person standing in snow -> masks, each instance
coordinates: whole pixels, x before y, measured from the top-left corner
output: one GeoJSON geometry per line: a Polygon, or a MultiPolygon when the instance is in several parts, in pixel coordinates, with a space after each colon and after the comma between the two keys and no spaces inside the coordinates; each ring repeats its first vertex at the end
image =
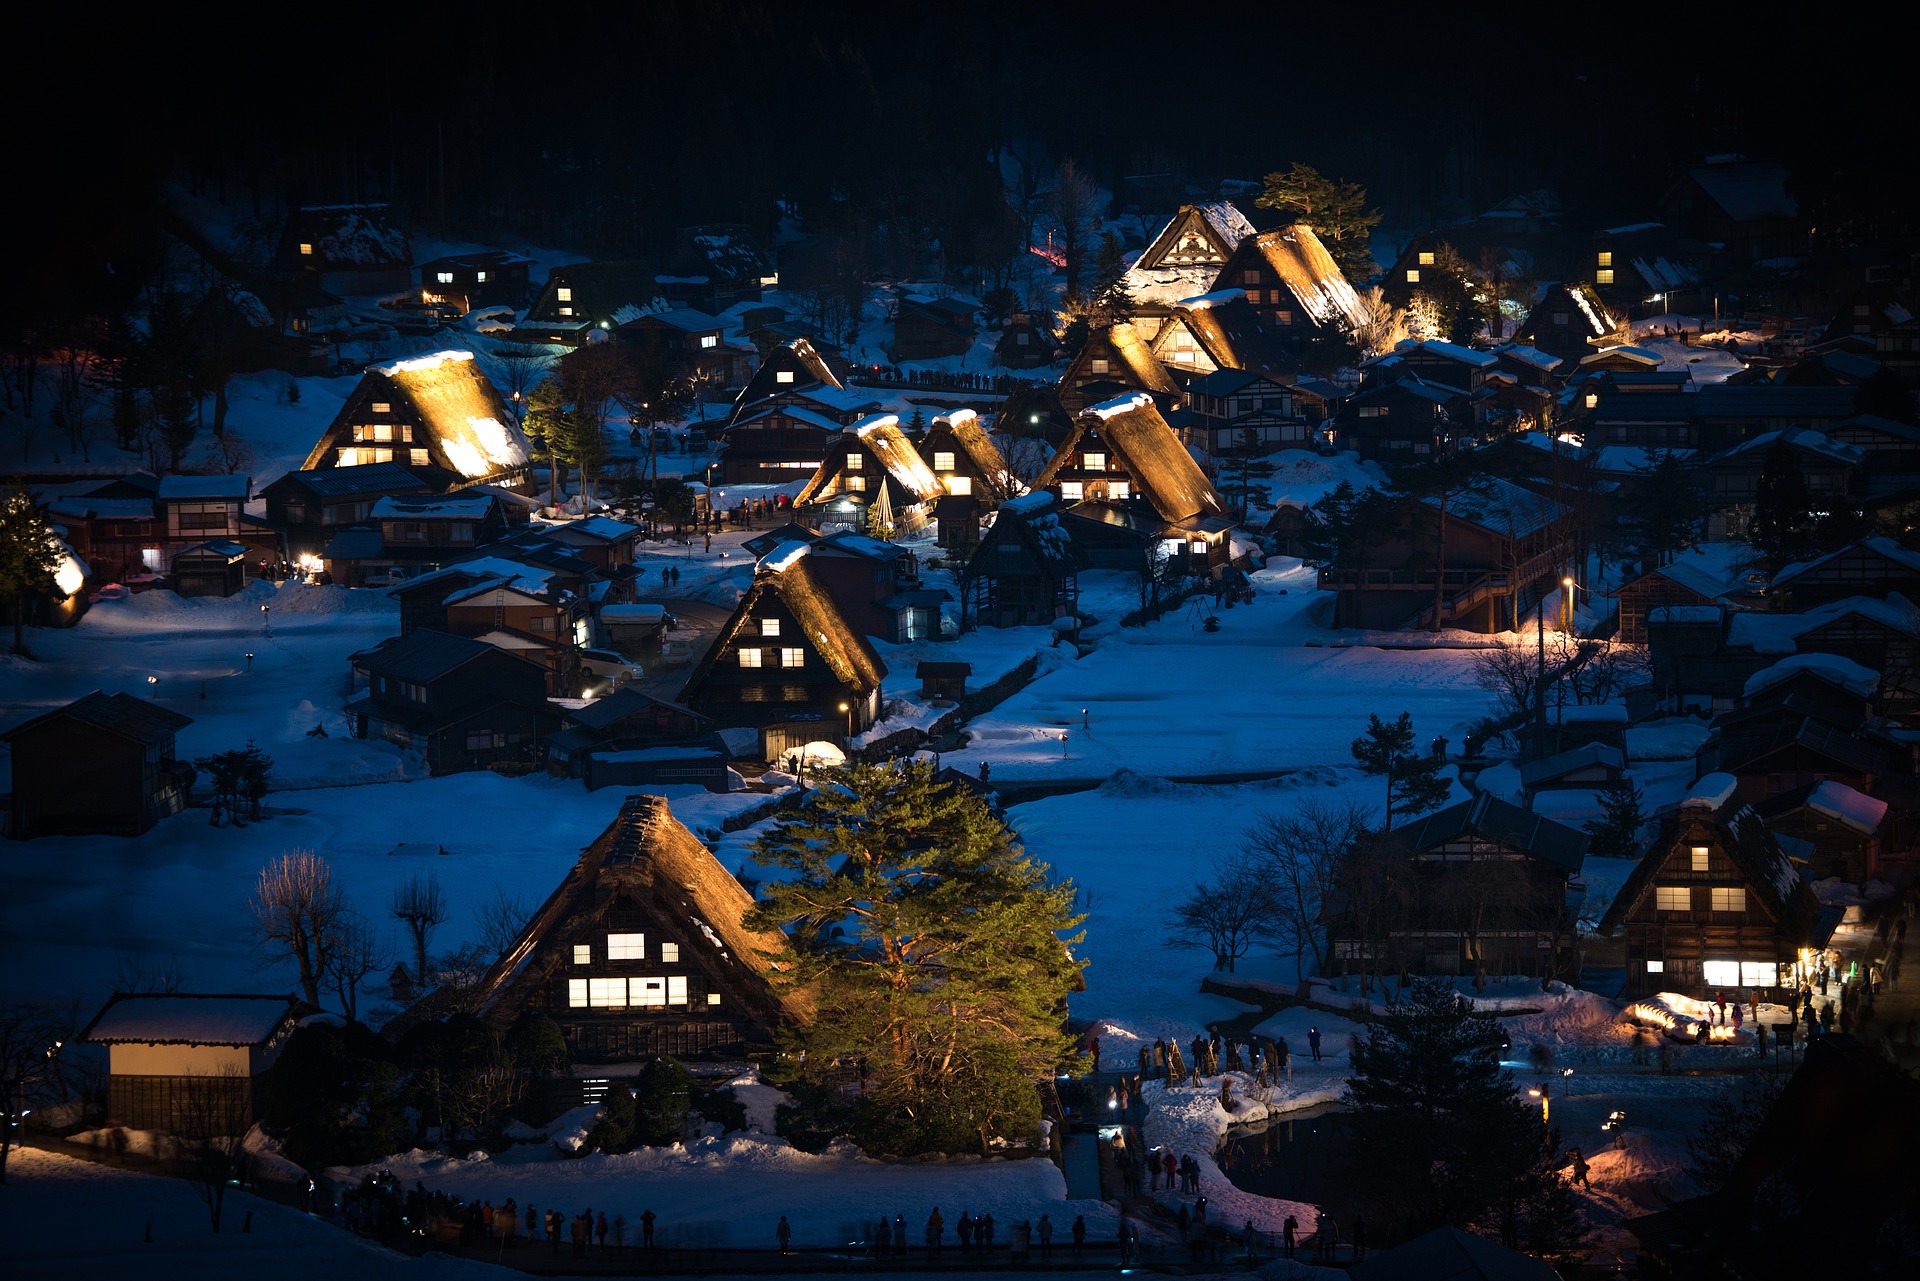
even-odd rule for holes
{"type": "Polygon", "coordinates": [[[964,1210],[956,1227],[960,1253],[965,1254],[970,1252],[976,1227],[975,1222],[968,1211],[964,1210]]]}
{"type": "Polygon", "coordinates": [[[1309,1027],[1308,1036],[1312,1058],[1315,1063],[1321,1061],[1321,1035],[1318,1027],[1309,1027]]]}
{"type": "Polygon", "coordinates": [[[938,1255],[941,1250],[944,1233],[944,1220],[936,1205],[930,1215],[925,1228],[926,1243],[930,1254],[938,1255]]]}
{"type": "Polygon", "coordinates": [[[642,1236],[641,1243],[643,1250],[650,1251],[655,1247],[654,1226],[656,1219],[655,1213],[648,1209],[641,1214],[642,1236]]]}
{"type": "Polygon", "coordinates": [[[1075,1220],[1071,1228],[1072,1240],[1072,1257],[1076,1262],[1080,1260],[1083,1252],[1087,1231],[1084,1215],[1079,1215],[1075,1220]]]}
{"type": "Polygon", "coordinates": [[[1744,1021],[1744,1011],[1742,1006],[1736,1002],[1731,1007],[1730,1014],[1732,1025],[1737,1032],[1742,1029],[1744,1021]]]}
{"type": "Polygon", "coordinates": [[[1296,1216],[1288,1215],[1284,1222],[1283,1230],[1284,1256],[1289,1259],[1294,1258],[1296,1249],[1298,1225],[1296,1216]]]}
{"type": "Polygon", "coordinates": [[[782,1215],[779,1219],[775,1233],[778,1244],[779,1252],[783,1255],[790,1253],[790,1244],[792,1233],[790,1225],[786,1216],[782,1215]]]}
{"type": "Polygon", "coordinates": [[[1097,1073],[1101,1070],[1100,1065],[1101,1046],[1099,1038],[1096,1034],[1089,1039],[1088,1048],[1091,1058],[1093,1072],[1097,1073]]]}
{"type": "Polygon", "coordinates": [[[1043,1263],[1051,1261],[1051,1244],[1053,1232],[1050,1215],[1043,1213],[1037,1225],[1037,1230],[1041,1246],[1041,1256],[1043,1263]]]}
{"type": "Polygon", "coordinates": [[[1572,1182],[1579,1184],[1583,1188],[1590,1188],[1589,1179],[1589,1164],[1585,1159],[1580,1149],[1576,1148],[1571,1152],[1572,1182]]]}

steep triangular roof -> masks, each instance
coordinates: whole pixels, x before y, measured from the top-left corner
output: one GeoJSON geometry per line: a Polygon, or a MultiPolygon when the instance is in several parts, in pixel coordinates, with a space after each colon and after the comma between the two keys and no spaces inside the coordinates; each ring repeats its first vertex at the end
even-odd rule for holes
{"type": "Polygon", "coordinates": [[[1386,839],[1408,850],[1429,850],[1470,833],[1553,864],[1572,874],[1580,870],[1588,848],[1587,835],[1487,793],[1481,793],[1393,829],[1386,839]]]}
{"type": "Polygon", "coordinates": [[[899,486],[908,502],[926,502],[939,495],[943,489],[930,467],[900,429],[897,415],[878,413],[851,425],[828,448],[827,455],[794,500],[796,507],[817,501],[829,481],[843,471],[847,454],[863,446],[879,461],[888,479],[899,486]]]}
{"type": "Polygon", "coordinates": [[[1149,271],[1165,266],[1184,267],[1203,261],[1222,262],[1232,254],[1242,240],[1255,234],[1254,227],[1231,201],[1223,201],[1182,206],[1133,263],[1134,270],[1149,271]],[[1193,252],[1203,243],[1206,251],[1193,252]]]}
{"type": "Polygon", "coordinates": [[[995,483],[1003,492],[1011,486],[1011,478],[1003,456],[979,421],[977,414],[971,409],[962,408],[934,417],[920,448],[921,457],[929,457],[946,445],[968,458],[974,471],[995,483]]]}
{"type": "Polygon", "coordinates": [[[728,424],[740,418],[745,410],[770,397],[822,386],[842,391],[845,385],[834,373],[824,358],[806,338],[793,338],[772,348],[735,400],[728,424]],[[779,376],[783,373],[791,375],[790,381],[781,382],[779,376]]]}
{"type": "Polygon", "coordinates": [[[785,544],[763,560],[753,582],[716,639],[688,679],[680,698],[689,705],[707,674],[752,617],[756,605],[766,593],[773,593],[798,621],[806,637],[839,680],[862,691],[878,688],[886,673],[886,666],[864,637],[851,626],[811,568],[807,544],[785,544]]]}
{"type": "Polygon", "coordinates": [[[714,952],[698,961],[728,989],[729,999],[768,1020],[804,1018],[809,1006],[802,994],[769,985],[777,966],[772,958],[786,946],[783,934],[747,928],[743,919],[753,906],[752,896],[672,813],[664,797],[639,794],[627,798],[619,815],[590,846],[475,989],[478,1016],[503,1028],[572,962],[568,941],[579,926],[604,915],[623,894],[645,910],[668,918],[689,943],[702,939],[714,952]]]}
{"type": "Polygon", "coordinates": [[[1148,345],[1130,323],[1123,322],[1090,334],[1085,344],[1063,374],[1060,386],[1064,391],[1072,390],[1090,378],[1110,379],[1169,396],[1177,396],[1181,389],[1166,369],[1153,355],[1148,345]],[[1107,371],[1096,373],[1091,366],[1095,359],[1108,359],[1109,365],[1107,371]]]}
{"type": "MultiPolygon", "coordinates": [[[[1284,283],[1302,310],[1318,324],[1358,328],[1370,319],[1357,294],[1316,234],[1303,223],[1259,233],[1252,241],[1253,250],[1284,283]]],[[[1236,288],[1230,263],[1214,286],[1220,290],[1236,288]]]]}
{"type": "Polygon", "coordinates": [[[1222,290],[1180,300],[1153,341],[1152,351],[1162,362],[1179,368],[1175,335],[1182,328],[1193,336],[1196,344],[1217,369],[1287,372],[1293,367],[1281,347],[1278,334],[1267,329],[1241,289],[1222,290]]]}
{"type": "Polygon", "coordinates": [[[450,350],[367,368],[362,380],[303,464],[303,471],[319,468],[337,446],[351,443],[351,429],[372,401],[407,403],[430,439],[412,443],[431,449],[432,461],[471,481],[519,473],[531,463],[529,443],[500,396],[470,351],[450,350]]]}
{"type": "Polygon", "coordinates": [[[1124,464],[1136,491],[1164,521],[1177,522],[1204,515],[1226,517],[1226,507],[1213,487],[1146,393],[1138,393],[1093,405],[1076,418],[1074,427],[1032,487],[1037,490],[1049,488],[1077,453],[1076,446],[1090,428],[1124,464]]]}

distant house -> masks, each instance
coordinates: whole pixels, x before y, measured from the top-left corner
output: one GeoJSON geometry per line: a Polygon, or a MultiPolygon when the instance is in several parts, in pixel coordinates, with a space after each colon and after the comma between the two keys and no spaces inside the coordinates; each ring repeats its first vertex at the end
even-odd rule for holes
{"type": "Polygon", "coordinates": [[[1176,301],[1209,292],[1223,267],[1243,241],[1256,233],[1252,225],[1229,200],[1182,206],[1130,266],[1123,280],[1137,307],[1134,322],[1143,339],[1153,339],[1176,301]]]}
{"type": "Polygon", "coordinates": [[[732,422],[762,407],[763,402],[790,403],[799,394],[817,391],[846,392],[846,367],[831,360],[812,342],[804,338],[793,338],[772,347],[736,398],[728,422],[732,422]]]}
{"type": "Polygon", "coordinates": [[[1776,834],[1804,842],[1811,850],[1807,875],[1815,880],[1831,876],[1857,886],[1882,874],[1883,841],[1888,837],[1889,802],[1867,795],[1838,780],[1828,778],[1760,801],[1754,808],[1776,834]]]}
{"type": "Polygon", "coordinates": [[[175,592],[182,597],[209,596],[229,597],[241,591],[248,581],[247,568],[248,547],[221,538],[194,544],[173,553],[170,570],[175,592]]]}
{"type": "Polygon", "coordinates": [[[1240,290],[1225,290],[1181,300],[1175,304],[1149,347],[1153,354],[1181,380],[1223,369],[1248,370],[1285,378],[1292,375],[1296,365],[1277,331],[1269,329],[1240,290]]]}
{"type": "Polygon", "coordinates": [[[963,662],[923,661],[916,666],[916,676],[921,682],[921,696],[927,699],[957,701],[967,696],[966,684],[972,670],[971,664],[963,662]]]}
{"type": "Polygon", "coordinates": [[[1522,785],[1530,808],[1535,797],[1543,792],[1567,790],[1598,790],[1617,783],[1622,777],[1626,764],[1626,753],[1619,747],[1600,742],[1591,742],[1523,764],[1520,769],[1522,785]]]}
{"type": "Polygon", "coordinates": [[[1588,266],[1596,292],[1607,304],[1612,313],[1634,319],[1666,314],[1698,312],[1703,301],[1701,282],[1708,246],[1698,241],[1683,243],[1673,230],[1658,222],[1647,222],[1605,229],[1593,235],[1588,266]]]}
{"type": "Polygon", "coordinates": [[[1864,462],[1864,453],[1856,447],[1834,441],[1823,433],[1797,428],[1761,433],[1696,463],[1714,512],[1708,523],[1708,539],[1718,542],[1745,528],[1770,454],[1778,446],[1788,451],[1812,501],[1818,505],[1844,499],[1852,490],[1864,462]]]}
{"type": "Polygon", "coordinates": [[[449,350],[369,368],[301,466],[307,470],[396,462],[412,468],[436,467],[457,475],[464,483],[493,482],[513,486],[525,483],[531,458],[528,442],[512,414],[470,351],[449,350]]]}
{"type": "Polygon", "coordinates": [[[719,313],[739,303],[760,301],[763,290],[777,287],[779,279],[770,258],[747,224],[699,224],[678,229],[670,273],[654,277],[662,296],[679,305],[719,313]]]}
{"type": "Polygon", "coordinates": [[[1260,454],[1283,448],[1308,448],[1319,441],[1319,431],[1297,404],[1293,387],[1273,378],[1244,370],[1222,369],[1193,380],[1187,385],[1189,408],[1179,420],[1170,418],[1184,444],[1217,456],[1244,452],[1260,454]]]}
{"type": "Polygon", "coordinates": [[[552,580],[536,574],[483,580],[449,592],[442,603],[447,633],[472,637],[540,664],[549,674],[547,693],[561,697],[575,692],[580,662],[579,647],[591,639],[591,624],[586,601],[552,580]]]}
{"type": "Polygon", "coordinates": [[[245,548],[250,557],[271,563],[281,558],[281,534],[265,522],[246,513],[245,508],[252,496],[250,477],[238,475],[168,475],[159,479],[153,499],[158,547],[151,558],[155,568],[170,567],[174,555],[187,548],[211,540],[237,544],[245,548]]]}
{"type": "Polygon", "coordinates": [[[560,718],[547,699],[548,672],[540,664],[479,640],[418,629],[353,657],[355,677],[365,681],[365,693],[345,708],[357,738],[377,737],[421,754],[434,775],[534,760],[543,739],[557,728],[560,718]]]}
{"type": "Polygon", "coordinates": [[[831,599],[836,609],[857,633],[895,643],[942,637],[940,605],[950,597],[941,589],[921,587],[916,557],[899,544],[879,541],[853,530],[841,530],[807,542],[811,573],[831,599]]]}
{"type": "Polygon", "coordinates": [[[935,501],[946,491],[913,444],[901,431],[896,415],[878,413],[855,423],[831,438],[820,466],[792,501],[795,509],[823,528],[834,524],[865,533],[872,513],[876,511],[898,531],[909,534],[922,528],[931,517],[935,501]]]}
{"type": "Polygon", "coordinates": [[[1006,462],[972,409],[959,409],[935,417],[919,446],[919,455],[926,460],[943,492],[936,498],[934,506],[938,544],[945,548],[977,542],[981,514],[992,511],[1019,487],[1006,462]]]}
{"type": "Polygon", "coordinates": [[[971,349],[978,332],[977,308],[972,304],[955,297],[939,298],[917,294],[906,294],[898,299],[895,311],[893,344],[889,352],[890,359],[896,362],[927,360],[963,355],[971,349]]]}
{"type": "Polygon", "coordinates": [[[503,555],[476,555],[440,569],[416,575],[391,588],[388,594],[400,603],[400,632],[403,636],[415,630],[448,631],[449,601],[482,584],[520,584],[532,590],[545,590],[549,585],[570,586],[551,570],[513,558],[510,548],[495,548],[503,555]]]}
{"type": "Polygon", "coordinates": [[[1047,625],[1077,613],[1077,574],[1087,563],[1060,520],[1057,497],[1051,491],[1041,490],[1004,502],[961,573],[962,627],[1047,625]]]}
{"type": "Polygon", "coordinates": [[[1708,700],[1718,710],[1736,706],[1750,677],[1789,655],[1825,653],[1842,657],[1881,675],[1883,707],[1905,709],[1920,699],[1920,611],[1906,597],[1896,594],[1884,599],[1857,595],[1792,613],[1732,612],[1719,607],[1657,606],[1651,610],[1647,622],[1651,681],[1656,696],[1672,706],[1687,700],[1708,700]]]}
{"type": "Polygon", "coordinates": [[[277,257],[282,268],[307,279],[326,292],[338,296],[381,294],[408,291],[413,284],[412,256],[407,234],[395,222],[392,210],[384,203],[303,206],[294,210],[284,231],[277,257]]]}
{"type": "Polygon", "coordinates": [[[1298,224],[1262,232],[1242,240],[1216,277],[1212,291],[1242,289],[1262,322],[1283,337],[1305,338],[1324,330],[1353,330],[1370,320],[1359,298],[1315,233],[1307,226],[1298,224]]]}
{"type": "Polygon", "coordinates": [[[1075,414],[1089,405],[1136,390],[1149,393],[1165,408],[1178,403],[1182,394],[1179,385],[1132,325],[1124,322],[1091,333],[1063,373],[1056,394],[1060,407],[1075,414]]]}
{"type": "Polygon", "coordinates": [[[1647,620],[1652,610],[1661,606],[1715,606],[1734,593],[1733,586],[1691,564],[1676,563],[1653,568],[1622,584],[1616,595],[1618,615],[1618,640],[1628,644],[1643,645],[1648,643],[1647,620]]]}
{"type": "Polygon", "coordinates": [[[367,522],[375,505],[383,497],[427,494],[447,488],[443,482],[456,479],[451,474],[424,467],[419,474],[394,461],[350,467],[291,471],[264,488],[259,495],[265,501],[267,521],[283,531],[289,559],[297,563],[304,556],[317,556],[338,529],[367,522]]]}
{"type": "Polygon", "coordinates": [[[1391,465],[1421,464],[1452,454],[1472,432],[1474,403],[1468,396],[1448,386],[1433,384],[1409,372],[1405,377],[1383,381],[1346,399],[1335,421],[1340,447],[1356,451],[1362,458],[1391,465]]]}
{"type": "Polygon", "coordinates": [[[1440,261],[1447,248],[1445,240],[1432,232],[1422,231],[1416,233],[1382,278],[1380,284],[1383,297],[1395,307],[1406,309],[1415,296],[1434,283],[1436,272],[1440,270],[1440,261]]]}
{"type": "Polygon", "coordinates": [[[107,1112],[109,1123],[135,1130],[243,1135],[261,1115],[263,1079],[303,1017],[313,1011],[295,996],[116,992],[80,1035],[80,1041],[108,1047],[107,1112]]]}
{"type": "Polygon", "coordinates": [[[1010,369],[1031,369],[1050,364],[1058,346],[1051,331],[1028,314],[1020,313],[1008,319],[995,346],[996,363],[1010,369]]]}
{"type": "Polygon", "coordinates": [[[1920,596],[1920,554],[1881,534],[1860,539],[1829,554],[1782,568],[1771,580],[1768,596],[1800,610],[1856,595],[1884,595],[1897,592],[1911,599],[1920,596]]]}
{"type": "Polygon", "coordinates": [[[1731,155],[1710,158],[1707,164],[1693,168],[1671,185],[1659,202],[1663,220],[1683,235],[1722,246],[1730,259],[1744,263],[1805,253],[1810,232],[1788,187],[1789,172],[1784,165],[1731,155]]]}
{"type": "Polygon", "coordinates": [[[887,669],[865,638],[847,620],[815,571],[810,554],[816,544],[789,544],[762,561],[751,586],[687,682],[680,701],[724,727],[759,727],[767,760],[790,748],[820,739],[839,742],[870,727],[881,716],[880,686],[887,669]]]}
{"type": "Polygon", "coordinates": [[[1625,996],[1630,999],[1670,992],[1701,999],[1750,992],[1772,1001],[1795,989],[1805,974],[1800,961],[1801,948],[1824,946],[1838,915],[1827,921],[1807,883],[1760,816],[1739,798],[1733,777],[1711,773],[1696,782],[1688,799],[1661,812],[1659,833],[1624,884],[1600,924],[1602,935],[1624,929],[1626,960],[1625,996]]]}
{"type": "Polygon", "coordinates": [[[1517,341],[1550,355],[1574,362],[1591,353],[1596,345],[1619,331],[1622,322],[1608,308],[1590,284],[1582,279],[1551,283],[1514,335],[1517,341]]]}
{"type": "Polygon", "coordinates": [[[1338,592],[1334,613],[1335,626],[1381,628],[1430,626],[1438,576],[1441,625],[1488,633],[1518,629],[1519,620],[1559,578],[1567,554],[1570,512],[1562,503],[1496,477],[1481,477],[1465,490],[1451,494],[1443,516],[1438,496],[1430,495],[1408,504],[1398,527],[1380,532],[1379,552],[1368,549],[1351,563],[1322,567],[1319,588],[1338,592]],[[1445,520],[1445,569],[1440,570],[1436,553],[1445,520]]]}
{"type": "Polygon", "coordinates": [[[805,1018],[809,1007],[789,989],[774,986],[775,960],[785,941],[778,932],[753,932],[743,924],[753,898],[656,796],[638,795],[628,798],[615,822],[590,846],[476,988],[478,1016],[501,1032],[532,1011],[548,1015],[557,1023],[576,1062],[629,1062],[658,1057],[739,1060],[772,1046],[775,1032],[805,1018]]]}
{"type": "Polygon", "coordinates": [[[512,331],[511,340],[522,343],[577,346],[585,342],[591,330],[609,331],[653,309],[661,295],[652,267],[632,259],[571,264],[551,269],[546,283],[525,316],[512,331]]]}
{"type": "Polygon", "coordinates": [[[786,485],[805,480],[819,469],[842,434],[843,423],[801,405],[765,405],[733,421],[722,433],[724,448],[719,465],[719,481],[726,484],[786,485]]]}
{"type": "Polygon", "coordinates": [[[636,543],[642,531],[639,527],[606,516],[596,516],[552,525],[539,531],[539,536],[561,547],[605,573],[616,573],[633,564],[636,543]]]}
{"type": "Polygon", "coordinates": [[[1016,384],[992,420],[994,433],[1010,439],[1038,438],[1056,446],[1072,428],[1073,414],[1062,401],[1055,387],[1046,384],[1021,382],[1016,384]]]}
{"type": "Polygon", "coordinates": [[[728,791],[728,753],[711,719],[677,704],[654,698],[628,686],[565,713],[561,728],[546,740],[547,771],[558,776],[582,778],[589,791],[608,786],[623,787],[693,783],[718,793],[728,791]]]}
{"type": "Polygon", "coordinates": [[[533,261],[526,256],[502,250],[483,250],[437,258],[418,265],[423,301],[453,306],[463,313],[487,306],[502,305],[517,307],[525,303],[529,293],[529,270],[533,261]]]}
{"type": "Polygon", "coordinates": [[[402,495],[379,498],[372,507],[369,524],[341,529],[320,553],[333,582],[351,587],[373,585],[369,580],[403,577],[435,570],[471,556],[475,550],[504,538],[509,528],[508,511],[497,495],[478,489],[442,495],[402,495]]]}
{"type": "Polygon", "coordinates": [[[97,690],[74,702],[44,713],[0,733],[12,750],[13,790],[6,834],[16,840],[55,835],[140,835],[162,819],[186,808],[194,771],[176,756],[175,735],[193,719],[125,693],[108,695],[97,690]]]}
{"type": "Polygon", "coordinates": [[[1588,845],[1586,834],[1481,792],[1471,798],[1396,827],[1378,837],[1387,853],[1405,862],[1415,887],[1405,898],[1405,907],[1376,929],[1335,908],[1328,923],[1328,941],[1336,964],[1366,962],[1378,971],[1438,975],[1522,975],[1578,979],[1580,961],[1569,887],[1584,863],[1588,845]]]}
{"type": "Polygon", "coordinates": [[[1496,358],[1498,371],[1512,375],[1520,384],[1550,390],[1556,386],[1556,376],[1567,366],[1564,359],[1522,344],[1508,343],[1494,348],[1492,353],[1496,358]]]}
{"type": "Polygon", "coordinates": [[[724,387],[744,383],[753,368],[755,354],[752,348],[727,342],[724,323],[718,318],[690,308],[647,312],[616,327],[616,337],[637,349],[648,376],[663,381],[704,374],[724,387]]]}

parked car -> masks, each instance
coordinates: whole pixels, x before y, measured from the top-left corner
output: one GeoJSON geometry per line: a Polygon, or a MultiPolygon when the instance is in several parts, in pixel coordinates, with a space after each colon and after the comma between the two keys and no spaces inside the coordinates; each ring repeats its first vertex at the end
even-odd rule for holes
{"type": "Polygon", "coordinates": [[[584,672],[606,679],[615,688],[643,680],[645,675],[643,667],[612,650],[595,648],[587,648],[580,651],[581,665],[584,672]]]}

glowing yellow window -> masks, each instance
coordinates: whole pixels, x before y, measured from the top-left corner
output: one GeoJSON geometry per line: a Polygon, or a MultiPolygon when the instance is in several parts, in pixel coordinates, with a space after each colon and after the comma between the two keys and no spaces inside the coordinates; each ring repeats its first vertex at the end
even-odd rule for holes
{"type": "Polygon", "coordinates": [[[1420,279],[1420,273],[1418,269],[1408,269],[1406,273],[1407,283],[1419,283],[1420,279]]]}
{"type": "Polygon", "coordinates": [[[971,492],[971,477],[953,475],[946,478],[946,486],[949,493],[956,496],[969,496],[971,492]]]}
{"type": "Polygon", "coordinates": [[[311,256],[313,253],[313,244],[304,242],[299,245],[299,253],[303,256],[311,256]]]}
{"type": "Polygon", "coordinates": [[[556,289],[556,300],[564,303],[573,301],[573,295],[571,287],[561,286],[556,289]]]}
{"type": "Polygon", "coordinates": [[[1422,266],[1430,266],[1435,265],[1435,254],[1430,251],[1421,251],[1418,256],[1418,263],[1422,266]]]}
{"type": "Polygon", "coordinates": [[[853,471],[859,471],[864,470],[864,456],[856,453],[848,455],[846,462],[847,468],[853,471]]]}
{"type": "Polygon", "coordinates": [[[1086,470],[1103,471],[1106,467],[1106,455],[1102,452],[1085,452],[1083,456],[1083,466],[1086,470]]]}
{"type": "Polygon", "coordinates": [[[955,462],[955,455],[950,452],[936,452],[933,457],[933,469],[937,472],[950,472],[954,470],[955,462]]]}
{"type": "Polygon", "coordinates": [[[1613,255],[1611,251],[1600,251],[1597,255],[1596,266],[1600,268],[1609,268],[1613,266],[1613,255]]]}
{"type": "Polygon", "coordinates": [[[847,489],[852,492],[864,492],[866,485],[865,477],[860,475],[851,475],[846,478],[847,489]]]}
{"type": "Polygon", "coordinates": [[[1691,870],[1695,872],[1705,872],[1709,870],[1710,864],[1710,848],[1706,846],[1691,846],[1690,851],[1690,858],[1691,870]]]}
{"type": "Polygon", "coordinates": [[[1667,911],[1686,912],[1691,910],[1691,889],[1684,886],[1658,886],[1656,890],[1656,911],[1667,911]]]}
{"type": "Polygon", "coordinates": [[[1615,274],[1613,270],[1609,269],[1604,269],[1596,271],[1596,283],[1600,285],[1612,285],[1615,281],[1615,274]]]}
{"type": "Polygon", "coordinates": [[[1084,487],[1082,482],[1074,481],[1061,481],[1061,500],[1070,502],[1082,500],[1084,494],[1084,487]]]}
{"type": "Polygon", "coordinates": [[[760,635],[764,637],[778,637],[781,632],[781,620],[777,618],[764,618],[760,620],[760,635]]]}

